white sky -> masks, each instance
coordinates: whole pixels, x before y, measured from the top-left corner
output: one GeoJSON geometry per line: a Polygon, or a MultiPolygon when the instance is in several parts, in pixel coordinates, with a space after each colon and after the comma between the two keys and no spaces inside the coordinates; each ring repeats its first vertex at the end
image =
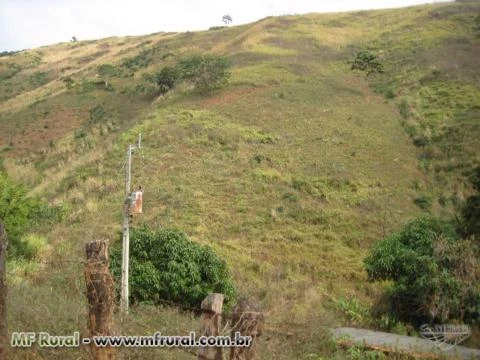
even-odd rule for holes
{"type": "Polygon", "coordinates": [[[300,14],[312,12],[326,12],[397,7],[444,1],[442,0],[357,0],[240,0],[130,0],[0,0],[0,51],[24,49],[66,41],[75,36],[80,40],[95,39],[113,36],[138,35],[164,31],[188,31],[207,29],[212,26],[224,25],[221,20],[223,15],[230,14],[234,25],[248,23],[271,15],[300,14]]]}

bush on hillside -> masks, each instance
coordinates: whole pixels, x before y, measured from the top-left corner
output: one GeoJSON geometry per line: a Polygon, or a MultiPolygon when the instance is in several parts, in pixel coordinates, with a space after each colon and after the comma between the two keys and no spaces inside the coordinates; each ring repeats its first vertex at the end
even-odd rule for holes
{"type": "Polygon", "coordinates": [[[182,60],[176,65],[180,78],[193,83],[198,90],[208,92],[220,87],[228,82],[230,75],[229,69],[231,65],[230,61],[226,57],[210,54],[206,55],[194,55],[182,60]]]}
{"type": "Polygon", "coordinates": [[[62,219],[65,212],[63,208],[51,207],[42,203],[38,200],[27,196],[27,190],[24,186],[14,183],[10,180],[4,174],[0,173],[0,220],[4,223],[8,238],[8,256],[11,258],[30,258],[32,253],[29,243],[22,238],[31,226],[53,221],[58,221],[62,219]]]}
{"type": "Polygon", "coordinates": [[[351,68],[353,70],[358,70],[364,72],[368,81],[369,76],[375,73],[383,73],[384,69],[383,65],[378,61],[377,56],[366,50],[362,50],[356,54],[354,60],[350,63],[352,63],[351,68]]]}
{"type": "Polygon", "coordinates": [[[400,230],[374,245],[369,254],[363,262],[370,281],[388,280],[393,283],[389,291],[392,312],[398,315],[400,319],[411,321],[444,321],[448,319],[471,320],[476,320],[480,318],[480,266],[479,261],[480,249],[472,241],[459,239],[453,226],[435,218],[429,217],[422,217],[408,223],[400,230]]]}
{"type": "Polygon", "coordinates": [[[476,193],[468,197],[461,211],[461,231],[463,235],[467,237],[474,236],[476,240],[480,240],[480,166],[477,166],[473,172],[472,179],[473,187],[476,193]]]}
{"type": "MultiPolygon", "coordinates": [[[[141,302],[156,303],[163,301],[172,302],[187,308],[198,308],[205,297],[210,293],[214,292],[223,293],[227,305],[233,301],[235,294],[233,282],[225,262],[218,257],[210,247],[200,245],[189,240],[184,233],[176,230],[167,229],[151,230],[145,226],[131,230],[130,239],[130,298],[133,303],[141,302]]],[[[119,278],[121,274],[121,247],[112,248],[111,257],[111,266],[114,276],[119,278]]]]}
{"type": "Polygon", "coordinates": [[[164,94],[175,87],[176,83],[179,79],[179,75],[178,70],[174,67],[164,67],[159,73],[154,76],[153,81],[158,85],[160,94],[164,94]]]}

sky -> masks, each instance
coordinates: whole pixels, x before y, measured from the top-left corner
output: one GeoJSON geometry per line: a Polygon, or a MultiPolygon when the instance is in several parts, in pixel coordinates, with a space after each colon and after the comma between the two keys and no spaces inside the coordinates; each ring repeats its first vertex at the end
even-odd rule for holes
{"type": "Polygon", "coordinates": [[[439,0],[314,0],[163,0],[0,0],[0,51],[9,51],[30,48],[68,41],[74,36],[79,40],[88,40],[114,36],[141,35],[164,31],[191,31],[207,29],[212,26],[222,25],[222,15],[229,14],[233,20],[232,25],[238,25],[255,21],[268,16],[292,14],[303,14],[313,12],[329,12],[399,7],[444,1],[439,0]]]}

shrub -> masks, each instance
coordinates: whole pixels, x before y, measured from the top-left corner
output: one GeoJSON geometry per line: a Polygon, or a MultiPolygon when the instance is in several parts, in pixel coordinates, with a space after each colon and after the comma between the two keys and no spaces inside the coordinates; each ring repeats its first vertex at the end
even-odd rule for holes
{"type": "Polygon", "coordinates": [[[479,248],[473,245],[471,241],[458,239],[454,227],[447,223],[438,219],[430,217],[421,217],[405,225],[402,229],[374,245],[370,252],[363,262],[370,281],[389,280],[393,282],[389,292],[393,312],[398,314],[400,318],[417,321],[434,320],[444,321],[448,319],[473,320],[480,318],[480,290],[477,279],[480,275],[480,267],[478,262],[479,248]]]}
{"type": "Polygon", "coordinates": [[[210,91],[220,87],[226,83],[227,83],[231,73],[228,70],[231,65],[229,60],[226,57],[214,55],[194,55],[190,57],[182,60],[176,65],[176,67],[181,79],[192,82],[199,91],[210,91]]]}
{"type": "Polygon", "coordinates": [[[126,58],[122,61],[121,65],[127,68],[132,71],[136,71],[142,68],[149,66],[153,61],[152,55],[155,51],[155,49],[147,49],[142,51],[137,55],[133,57],[126,58]]]}
{"type": "Polygon", "coordinates": [[[99,66],[98,65],[97,71],[98,75],[102,76],[107,78],[114,77],[118,76],[121,72],[118,68],[113,65],[109,64],[103,64],[99,66]]]}
{"type": "Polygon", "coordinates": [[[164,67],[159,73],[155,75],[153,79],[159,88],[159,93],[164,94],[174,88],[179,77],[178,70],[174,67],[164,67]]]}
{"type": "Polygon", "coordinates": [[[27,241],[22,240],[22,237],[25,233],[27,229],[33,225],[39,225],[42,223],[48,223],[49,220],[55,221],[60,220],[63,216],[63,210],[60,208],[50,207],[33,198],[27,197],[27,190],[24,186],[11,182],[4,174],[0,173],[0,221],[4,222],[9,242],[9,257],[14,258],[29,258],[32,254],[31,244],[27,241]]]}
{"type": "Polygon", "coordinates": [[[402,99],[398,106],[400,114],[404,119],[407,119],[410,115],[410,108],[408,103],[406,99],[402,99]]]}
{"type": "Polygon", "coordinates": [[[475,236],[477,240],[480,240],[480,166],[477,166],[473,172],[472,179],[473,187],[476,191],[476,193],[468,197],[461,211],[462,223],[462,231],[464,236],[475,236]]]}
{"type": "Polygon", "coordinates": [[[417,197],[414,199],[414,203],[420,208],[423,210],[428,210],[430,209],[432,204],[432,200],[431,197],[424,195],[417,197]]]}
{"type": "MultiPolygon", "coordinates": [[[[226,265],[213,251],[210,247],[200,245],[187,239],[186,235],[180,231],[168,229],[150,230],[145,226],[131,230],[130,243],[130,295],[132,303],[139,302],[157,303],[163,301],[173,302],[179,305],[190,308],[197,308],[201,302],[209,293],[215,292],[224,293],[227,305],[233,301],[235,294],[234,286],[226,265]]],[[[112,248],[111,259],[111,266],[114,276],[120,277],[121,271],[121,247],[112,248]]]]}
{"type": "Polygon", "coordinates": [[[353,70],[359,70],[365,73],[368,82],[368,78],[371,74],[378,73],[383,73],[384,71],[383,65],[379,62],[376,56],[367,50],[363,50],[356,54],[354,60],[350,63],[352,63],[351,68],[353,70]]]}
{"type": "Polygon", "coordinates": [[[34,74],[30,76],[30,82],[35,86],[41,86],[47,83],[48,83],[47,74],[48,73],[42,72],[35,72],[34,74]]]}
{"type": "Polygon", "coordinates": [[[91,123],[97,123],[103,119],[106,115],[106,112],[103,106],[102,105],[98,105],[89,110],[89,118],[91,123]]]}

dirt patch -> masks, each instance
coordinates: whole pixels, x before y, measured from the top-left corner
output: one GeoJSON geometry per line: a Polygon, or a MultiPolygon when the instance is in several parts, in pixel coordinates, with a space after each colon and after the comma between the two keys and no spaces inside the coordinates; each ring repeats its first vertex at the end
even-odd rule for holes
{"type": "Polygon", "coordinates": [[[245,87],[221,94],[221,95],[209,98],[202,101],[201,105],[207,108],[213,107],[235,102],[243,97],[260,91],[264,91],[264,88],[250,87],[245,87]]]}
{"type": "Polygon", "coordinates": [[[62,108],[44,118],[40,118],[26,126],[22,132],[14,135],[12,139],[13,145],[13,150],[8,154],[13,155],[23,155],[29,152],[37,152],[49,145],[51,141],[57,140],[63,137],[75,129],[79,127],[83,120],[82,113],[79,109],[68,109],[62,108]]]}

